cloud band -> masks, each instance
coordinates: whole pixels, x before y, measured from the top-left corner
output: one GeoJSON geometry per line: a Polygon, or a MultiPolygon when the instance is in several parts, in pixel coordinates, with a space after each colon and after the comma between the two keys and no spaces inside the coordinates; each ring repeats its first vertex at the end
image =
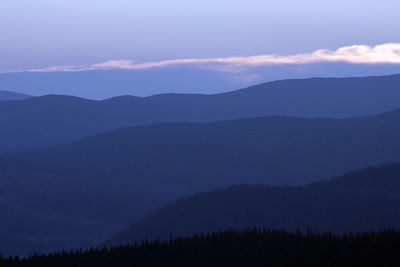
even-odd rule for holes
{"type": "Polygon", "coordinates": [[[400,64],[400,43],[386,43],[375,46],[357,45],[342,47],[336,50],[321,49],[310,53],[283,56],[271,54],[242,57],[208,58],[177,59],[140,63],[136,63],[131,60],[112,60],[98,64],[94,64],[87,66],[54,66],[41,69],[31,69],[25,71],[29,72],[71,72],[93,70],[108,70],[112,69],[135,70],[141,70],[183,65],[190,66],[197,66],[216,71],[236,72],[247,68],[273,65],[296,64],[307,64],[327,62],[340,62],[356,64],[400,64]]]}

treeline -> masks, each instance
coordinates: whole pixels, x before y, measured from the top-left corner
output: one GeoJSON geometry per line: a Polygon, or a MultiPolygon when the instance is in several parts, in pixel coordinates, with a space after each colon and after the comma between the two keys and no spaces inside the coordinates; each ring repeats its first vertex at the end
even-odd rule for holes
{"type": "Polygon", "coordinates": [[[124,229],[106,241],[107,245],[131,244],[144,238],[151,240],[158,238],[162,240],[168,240],[171,232],[174,236],[190,236],[194,234],[214,232],[223,229],[243,229],[250,227],[277,229],[285,229],[290,231],[312,229],[316,229],[320,232],[331,231],[335,233],[344,233],[349,231],[358,232],[383,229],[400,229],[400,164],[389,164],[376,167],[371,167],[325,181],[303,186],[236,185],[228,187],[194,195],[180,199],[161,208],[124,229]]]}
{"type": "Polygon", "coordinates": [[[18,257],[1,258],[0,266],[400,266],[400,231],[394,230],[384,230],[376,232],[352,233],[337,235],[330,233],[315,233],[311,231],[303,232],[290,232],[283,230],[259,230],[254,228],[241,231],[230,230],[204,235],[195,235],[191,237],[182,237],[172,238],[166,242],[155,241],[151,242],[143,241],[139,244],[109,248],[103,248],[54,253],[46,255],[35,255],[22,259],[18,257]]]}

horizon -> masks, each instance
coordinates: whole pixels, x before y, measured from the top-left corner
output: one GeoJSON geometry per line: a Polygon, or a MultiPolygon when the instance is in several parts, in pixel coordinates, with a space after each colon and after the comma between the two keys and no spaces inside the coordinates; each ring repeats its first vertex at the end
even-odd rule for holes
{"type": "Polygon", "coordinates": [[[304,66],[294,65],[268,66],[252,70],[257,72],[257,79],[237,79],[237,74],[215,72],[185,66],[144,70],[92,70],[72,72],[24,72],[0,74],[0,90],[9,91],[34,96],[49,95],[69,95],[87,99],[100,100],[123,95],[128,95],[142,97],[171,93],[176,94],[203,94],[210,95],[235,91],[260,84],[283,80],[321,78],[344,78],[394,75],[400,73],[400,65],[393,64],[355,65],[347,63],[320,63],[304,66]]]}
{"type": "Polygon", "coordinates": [[[164,93],[198,93],[211,94],[235,90],[255,84],[277,80],[318,77],[354,77],[400,73],[400,35],[397,28],[389,27],[398,21],[396,9],[400,9],[400,2],[392,0],[374,1],[350,1],[340,0],[333,3],[310,0],[300,2],[250,0],[245,2],[222,0],[218,1],[204,0],[187,1],[179,0],[160,1],[154,0],[143,2],[119,0],[111,2],[105,0],[63,1],[56,3],[50,0],[20,1],[5,0],[0,3],[0,18],[2,46],[0,53],[0,89],[33,95],[64,94],[93,99],[102,99],[120,95],[146,96],[164,93]],[[71,83],[65,87],[52,79],[53,75],[59,75],[61,81],[71,83]],[[99,78],[89,72],[102,71],[99,78]],[[96,84],[95,79],[104,79],[96,84]],[[21,80],[28,80],[24,85],[21,80]]]}
{"type": "Polygon", "coordinates": [[[154,94],[141,96],[141,95],[124,94],[112,96],[104,98],[95,98],[83,97],[78,95],[68,94],[53,94],[51,93],[47,94],[35,95],[27,94],[15,91],[7,90],[0,90],[0,92],[21,94],[30,97],[55,96],[60,96],[75,97],[88,100],[101,101],[107,100],[109,99],[127,96],[133,97],[144,98],[150,98],[154,96],[165,95],[217,95],[222,94],[244,90],[266,84],[284,81],[297,80],[302,80],[325,79],[347,79],[358,78],[381,77],[385,77],[396,76],[400,75],[400,71],[399,73],[395,73],[383,75],[377,75],[355,76],[341,77],[337,76],[337,77],[331,76],[333,77],[327,76],[328,77],[317,76],[301,78],[293,78],[279,79],[257,83],[247,86],[240,88],[219,92],[205,93],[193,93],[189,92],[185,93],[168,92],[162,93],[156,93],[154,94]]]}

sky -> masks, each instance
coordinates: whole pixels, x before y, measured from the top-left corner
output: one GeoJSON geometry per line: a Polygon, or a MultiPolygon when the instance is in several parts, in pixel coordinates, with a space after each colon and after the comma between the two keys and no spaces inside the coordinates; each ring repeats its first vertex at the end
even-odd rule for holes
{"type": "Polygon", "coordinates": [[[0,71],[19,70],[67,65],[87,65],[100,63],[112,60],[132,60],[136,62],[158,61],[171,59],[224,57],[269,54],[285,55],[312,52],[319,49],[329,49],[334,50],[344,46],[359,45],[368,45],[372,46],[384,43],[400,43],[400,32],[398,14],[400,7],[400,1],[392,0],[305,0],[301,1],[275,0],[262,1],[254,0],[149,0],[143,1],[129,0],[3,0],[0,3],[0,71]]]}
{"type": "MultiPolygon", "coordinates": [[[[280,65],[308,65],[330,62],[341,62],[353,64],[352,73],[357,74],[357,68],[366,69],[360,65],[385,64],[400,66],[400,31],[398,15],[400,0],[305,0],[301,1],[287,0],[145,0],[0,0],[0,73],[16,72],[62,72],[119,69],[132,71],[151,68],[171,68],[175,66],[194,66],[216,72],[242,73],[238,80],[246,79],[250,82],[274,79],[247,70],[258,67],[280,65]]],[[[337,72],[326,72],[334,77],[337,72]]]]}

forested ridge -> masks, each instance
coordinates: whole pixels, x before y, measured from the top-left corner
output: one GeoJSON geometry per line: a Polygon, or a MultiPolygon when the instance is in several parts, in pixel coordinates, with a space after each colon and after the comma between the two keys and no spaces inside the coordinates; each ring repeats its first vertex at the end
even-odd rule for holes
{"type": "Polygon", "coordinates": [[[170,233],[177,236],[189,236],[195,234],[213,232],[223,229],[243,229],[250,226],[263,227],[274,229],[280,228],[292,231],[299,229],[305,230],[309,228],[324,232],[344,233],[349,231],[358,232],[391,228],[400,229],[400,195],[400,164],[387,164],[377,167],[372,167],[357,171],[338,177],[304,186],[299,186],[237,185],[197,194],[180,199],[163,207],[122,230],[105,243],[109,245],[131,244],[144,238],[151,240],[158,238],[162,240],[168,240],[170,233]]]}
{"type": "Polygon", "coordinates": [[[309,266],[400,266],[400,231],[390,229],[376,232],[352,233],[337,235],[330,233],[314,233],[309,230],[305,232],[290,232],[283,230],[270,230],[253,228],[242,231],[229,230],[205,235],[196,235],[184,238],[174,237],[165,242],[156,241],[150,242],[144,241],[135,245],[72,251],[67,251],[45,255],[33,255],[28,258],[23,259],[16,257],[4,258],[0,260],[1,266],[119,266],[309,266]]]}

